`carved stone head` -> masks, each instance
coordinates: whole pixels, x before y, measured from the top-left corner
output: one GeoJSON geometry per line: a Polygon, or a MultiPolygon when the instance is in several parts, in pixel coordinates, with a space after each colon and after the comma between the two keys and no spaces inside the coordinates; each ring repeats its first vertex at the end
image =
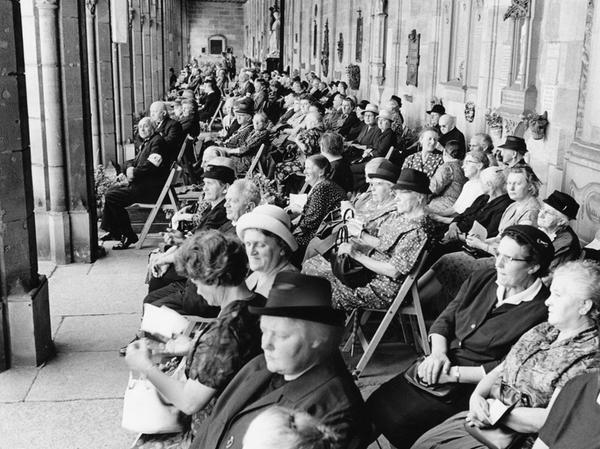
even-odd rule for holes
{"type": "Polygon", "coordinates": [[[545,136],[546,128],[548,124],[547,115],[547,110],[541,115],[535,114],[530,118],[529,123],[529,128],[531,135],[534,140],[542,140],[545,136]]]}

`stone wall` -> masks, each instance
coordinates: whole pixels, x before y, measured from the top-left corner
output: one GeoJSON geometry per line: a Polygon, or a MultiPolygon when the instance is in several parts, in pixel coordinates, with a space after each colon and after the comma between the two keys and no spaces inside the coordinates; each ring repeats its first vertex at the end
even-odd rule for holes
{"type": "Polygon", "coordinates": [[[220,55],[210,55],[209,38],[216,35],[222,36],[226,39],[225,49],[231,47],[234,55],[239,62],[242,58],[243,30],[244,20],[243,5],[235,2],[214,2],[192,1],[187,3],[187,11],[189,27],[189,38],[190,58],[196,58],[200,61],[222,61],[220,55]]]}
{"type": "MultiPolygon", "coordinates": [[[[544,183],[541,194],[544,198],[555,189],[575,193],[583,208],[576,226],[583,240],[590,240],[600,224],[600,183],[594,184],[600,177],[600,122],[598,110],[598,91],[590,88],[600,80],[600,59],[596,58],[600,29],[599,11],[594,2],[586,0],[533,0],[516,2],[511,0],[443,0],[435,1],[409,0],[285,0],[282,22],[284,28],[283,65],[304,74],[313,70],[323,78],[348,80],[346,69],[349,64],[359,65],[361,78],[360,87],[351,93],[379,104],[394,94],[404,99],[402,110],[408,126],[418,128],[427,122],[425,111],[433,98],[441,99],[448,112],[457,117],[458,126],[468,138],[478,132],[489,132],[497,145],[509,134],[523,133],[523,115],[547,111],[549,123],[545,138],[536,141],[528,130],[523,135],[528,144],[530,163],[544,183]],[[412,29],[420,40],[417,85],[407,84],[407,58],[412,29]],[[494,108],[503,118],[502,133],[492,133],[485,120],[485,112],[494,108]],[[468,122],[465,112],[467,103],[475,108],[474,120],[468,122]],[[358,19],[363,21],[362,45],[357,38],[358,19]],[[327,74],[321,59],[328,51],[327,74]],[[575,173],[585,174],[585,179],[573,179],[575,173]],[[327,27],[329,47],[323,47],[327,27]]],[[[268,36],[268,8],[274,0],[248,0],[244,6],[247,30],[244,51],[249,60],[264,60],[265,49],[263,36],[268,36]]]]}

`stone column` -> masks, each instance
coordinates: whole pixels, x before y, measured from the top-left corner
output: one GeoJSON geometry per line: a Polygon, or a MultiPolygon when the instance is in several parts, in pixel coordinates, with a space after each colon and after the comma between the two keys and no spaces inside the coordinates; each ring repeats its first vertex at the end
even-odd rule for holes
{"type": "Polygon", "coordinates": [[[27,103],[24,69],[23,41],[20,6],[18,1],[1,0],[0,5],[0,89],[2,99],[0,106],[0,126],[2,130],[2,150],[0,154],[0,372],[11,366],[41,364],[53,355],[48,298],[48,286],[46,278],[37,275],[36,237],[33,210],[33,201],[27,103]]]}
{"type": "Polygon", "coordinates": [[[49,234],[51,258],[58,264],[63,264],[71,262],[70,229],[69,217],[66,211],[66,184],[64,146],[64,141],[62,127],[61,86],[58,55],[57,0],[36,0],[36,6],[38,10],[40,42],[40,61],[43,90],[43,108],[45,128],[46,151],[48,170],[48,195],[50,209],[48,213],[49,234]]]}
{"type": "Polygon", "coordinates": [[[386,23],[387,15],[387,1],[383,0],[378,0],[374,6],[374,13],[372,17],[373,29],[371,51],[371,62],[372,94],[378,91],[380,98],[385,78],[386,35],[387,31],[386,23]]]}
{"type": "Polygon", "coordinates": [[[99,122],[100,116],[97,77],[98,77],[96,61],[97,57],[96,36],[96,6],[97,0],[86,0],[86,5],[87,53],[89,76],[90,104],[91,114],[92,145],[94,161],[94,167],[102,162],[100,130],[100,124],[99,122]]]}

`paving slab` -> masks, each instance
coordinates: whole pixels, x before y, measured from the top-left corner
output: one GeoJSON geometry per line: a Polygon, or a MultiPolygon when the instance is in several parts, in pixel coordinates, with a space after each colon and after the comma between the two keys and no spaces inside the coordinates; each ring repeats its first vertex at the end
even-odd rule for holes
{"type": "Polygon", "coordinates": [[[86,352],[60,353],[60,348],[57,356],[41,369],[25,401],[63,401],[68,400],[91,399],[122,398],[128,379],[128,370],[123,358],[119,356],[118,351],[100,352],[86,352]]]}
{"type": "Polygon", "coordinates": [[[88,263],[78,263],[74,264],[62,265],[57,266],[52,274],[51,278],[55,281],[67,281],[76,277],[81,277],[87,275],[93,265],[88,263]]]}
{"type": "Polygon", "coordinates": [[[1,404],[0,409],[0,449],[124,449],[130,447],[136,435],[121,428],[120,424],[123,400],[115,399],[104,400],[73,401],[61,402],[30,402],[11,404],[1,404]]]}
{"type": "Polygon", "coordinates": [[[84,316],[68,316],[63,318],[63,322],[55,338],[55,345],[59,353],[72,352],[115,351],[131,340],[139,328],[140,314],[114,314],[112,315],[84,316]]]}
{"type": "Polygon", "coordinates": [[[67,280],[49,280],[50,304],[51,315],[96,315],[113,313],[117,314],[128,313],[141,313],[141,304],[147,293],[147,287],[142,276],[129,276],[125,271],[121,275],[89,276],[80,276],[67,280]]]}
{"type": "MultiPolygon", "coordinates": [[[[0,403],[7,403],[24,401],[38,373],[38,368],[32,367],[16,367],[0,373],[0,403]]],[[[3,407],[1,404],[0,409],[3,407]]]]}

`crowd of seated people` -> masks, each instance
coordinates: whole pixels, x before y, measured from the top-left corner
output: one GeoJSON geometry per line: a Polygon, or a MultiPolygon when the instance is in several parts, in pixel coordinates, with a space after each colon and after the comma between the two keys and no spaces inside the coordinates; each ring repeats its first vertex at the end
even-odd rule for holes
{"type": "Polygon", "coordinates": [[[596,368],[600,368],[600,265],[584,258],[579,238],[571,226],[580,206],[569,194],[557,190],[540,199],[541,182],[528,163],[526,140],[510,135],[495,149],[488,134],[477,133],[468,141],[441,103],[426,110],[427,123],[416,140],[407,140],[399,97],[393,96],[377,104],[355,98],[344,81],[328,83],[309,72],[304,80],[297,74],[242,69],[235,78],[221,67],[211,74],[187,69],[173,85],[178,97],[173,104],[157,101],[138,124],[139,142],[136,158],[126,163],[123,176],[104,196],[103,240],[119,240],[114,249],[126,249],[138,240],[125,209],[132,202],[154,202],[183,144],[187,144],[181,163],[195,197],[173,215],[160,246],[149,256],[148,293],[142,302],[211,321],[193,337],[179,335],[160,343],[141,331],[121,352],[129,368],[145,375],[166,401],[190,417],[183,433],[141,436],[135,443],[140,448],[312,447],[365,448],[382,433],[396,448],[485,447],[485,437],[500,428],[511,447],[589,447],[595,431],[571,419],[599,412],[600,404],[587,396],[600,392],[596,368]],[[428,325],[431,353],[380,386],[364,401],[339,352],[346,319],[357,309],[386,310],[426,255],[417,283],[428,325]],[[164,356],[177,357],[186,380],[171,378],[156,361],[164,356]],[[216,116],[219,130],[207,127],[216,116]],[[498,419],[499,402],[506,407],[498,419]]]}

